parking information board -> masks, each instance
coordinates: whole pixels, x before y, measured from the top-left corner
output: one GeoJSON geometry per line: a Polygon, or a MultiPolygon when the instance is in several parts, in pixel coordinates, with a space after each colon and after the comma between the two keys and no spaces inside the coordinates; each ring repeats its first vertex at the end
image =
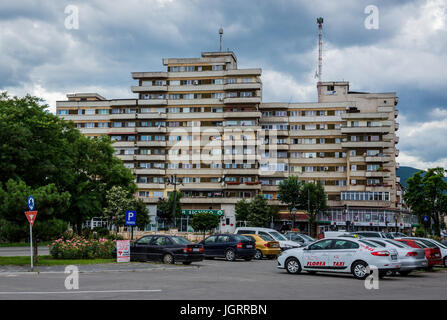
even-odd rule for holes
{"type": "Polygon", "coordinates": [[[116,241],[117,251],[117,262],[130,262],[130,241],[128,240],[118,240],[116,241]]]}
{"type": "Polygon", "coordinates": [[[128,226],[135,226],[136,224],[136,211],[132,211],[128,210],[130,211],[126,211],[125,221],[125,225],[128,226]]]}

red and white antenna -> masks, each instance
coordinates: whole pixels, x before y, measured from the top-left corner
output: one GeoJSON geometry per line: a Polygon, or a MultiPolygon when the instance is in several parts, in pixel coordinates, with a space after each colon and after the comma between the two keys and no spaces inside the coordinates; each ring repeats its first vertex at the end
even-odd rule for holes
{"type": "Polygon", "coordinates": [[[318,82],[321,82],[322,78],[322,31],[323,19],[324,18],[321,17],[317,18],[318,30],[319,41],[318,44],[318,69],[317,74],[318,78],[318,82]]]}

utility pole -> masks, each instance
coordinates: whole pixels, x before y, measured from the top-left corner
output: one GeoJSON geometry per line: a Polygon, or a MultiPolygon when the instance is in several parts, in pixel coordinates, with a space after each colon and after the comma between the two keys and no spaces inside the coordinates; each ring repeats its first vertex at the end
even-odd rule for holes
{"type": "Polygon", "coordinates": [[[321,17],[317,18],[318,30],[319,30],[318,34],[319,38],[318,47],[318,69],[317,73],[318,77],[318,82],[320,83],[322,80],[322,31],[323,19],[324,18],[321,17]]]}
{"type": "Polygon", "coordinates": [[[174,186],[174,196],[173,201],[174,199],[173,208],[173,212],[172,212],[174,219],[174,227],[176,227],[176,205],[177,189],[177,185],[182,185],[184,184],[180,182],[177,182],[177,177],[176,175],[172,175],[171,178],[168,178],[168,185],[170,184],[174,186]]]}
{"type": "Polygon", "coordinates": [[[220,47],[219,51],[222,52],[222,40],[223,32],[223,28],[221,28],[219,29],[220,41],[220,47]]]}

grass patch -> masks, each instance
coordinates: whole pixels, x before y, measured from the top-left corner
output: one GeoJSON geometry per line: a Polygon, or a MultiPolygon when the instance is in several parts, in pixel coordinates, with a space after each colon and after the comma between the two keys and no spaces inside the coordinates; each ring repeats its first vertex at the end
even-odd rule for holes
{"type": "MultiPolygon", "coordinates": [[[[15,242],[13,243],[0,243],[0,247],[29,247],[30,245],[30,243],[28,242],[15,242]]],[[[40,242],[39,241],[38,246],[46,246],[52,243],[52,241],[46,241],[44,242],[40,242]]]]}
{"type": "MultiPolygon", "coordinates": [[[[77,265],[96,264],[111,263],[115,263],[117,260],[112,258],[108,259],[54,259],[49,255],[43,255],[39,257],[39,261],[36,266],[68,265],[73,265],[73,264],[77,265]]],[[[12,256],[10,257],[0,257],[0,266],[4,266],[11,265],[21,266],[30,265],[30,256],[12,256]]]]}

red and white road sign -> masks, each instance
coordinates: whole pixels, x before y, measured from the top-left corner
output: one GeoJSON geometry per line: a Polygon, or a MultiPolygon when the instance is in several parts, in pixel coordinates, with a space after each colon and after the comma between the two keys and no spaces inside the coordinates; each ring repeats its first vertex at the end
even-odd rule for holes
{"type": "Polygon", "coordinates": [[[37,215],[37,211],[26,211],[25,214],[31,226],[32,227],[35,221],[37,215]]]}

